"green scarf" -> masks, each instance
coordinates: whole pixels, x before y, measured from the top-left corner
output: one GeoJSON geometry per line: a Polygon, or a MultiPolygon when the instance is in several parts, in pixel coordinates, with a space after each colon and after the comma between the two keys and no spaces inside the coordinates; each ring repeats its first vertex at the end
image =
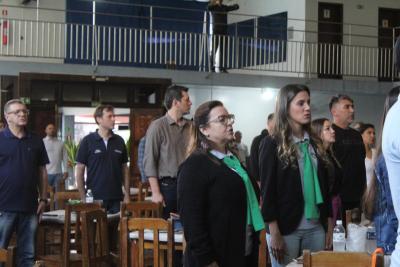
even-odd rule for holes
{"type": "Polygon", "coordinates": [[[263,218],[261,214],[256,196],[253,186],[249,177],[247,173],[243,168],[236,156],[230,155],[232,156],[227,156],[223,158],[223,162],[230,168],[237,172],[242,179],[245,185],[247,198],[247,225],[252,225],[255,231],[258,231],[264,229],[265,225],[263,218]]]}
{"type": "Polygon", "coordinates": [[[303,179],[304,187],[303,192],[304,190],[305,211],[304,209],[306,219],[319,219],[319,211],[316,205],[323,203],[323,200],[320,188],[319,183],[317,172],[312,163],[311,157],[309,153],[309,142],[310,141],[306,140],[298,144],[300,149],[303,154],[303,179]]]}

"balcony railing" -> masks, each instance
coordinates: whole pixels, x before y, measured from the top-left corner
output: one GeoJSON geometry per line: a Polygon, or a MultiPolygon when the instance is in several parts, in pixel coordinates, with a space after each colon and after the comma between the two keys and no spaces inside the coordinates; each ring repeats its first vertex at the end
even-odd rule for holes
{"type": "Polygon", "coordinates": [[[247,36],[216,35],[210,36],[206,33],[181,32],[122,27],[37,21],[14,19],[1,19],[0,24],[9,26],[0,28],[0,56],[4,58],[11,57],[24,58],[28,60],[50,61],[81,64],[135,66],[157,68],[169,68],[198,71],[211,71],[211,64],[210,54],[216,53],[216,40],[223,45],[223,65],[235,72],[251,72],[262,71],[266,74],[287,75],[309,77],[315,76],[331,78],[340,78],[344,76],[369,77],[391,80],[398,79],[398,72],[393,63],[393,48],[388,48],[326,43],[246,37],[247,36]]]}

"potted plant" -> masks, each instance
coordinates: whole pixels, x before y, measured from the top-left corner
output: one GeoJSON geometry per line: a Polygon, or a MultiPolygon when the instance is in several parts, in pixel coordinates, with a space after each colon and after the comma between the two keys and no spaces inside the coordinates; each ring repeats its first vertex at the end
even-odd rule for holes
{"type": "Polygon", "coordinates": [[[79,147],[79,143],[76,143],[71,136],[68,136],[64,144],[67,156],[67,160],[68,172],[70,175],[68,183],[69,186],[76,187],[75,182],[75,171],[76,161],[76,157],[79,147]]]}

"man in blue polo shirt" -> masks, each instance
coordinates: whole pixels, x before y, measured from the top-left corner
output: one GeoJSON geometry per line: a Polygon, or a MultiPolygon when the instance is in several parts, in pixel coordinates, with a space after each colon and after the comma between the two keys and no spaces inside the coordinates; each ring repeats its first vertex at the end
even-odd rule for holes
{"type": "Polygon", "coordinates": [[[46,164],[49,162],[43,141],[36,135],[28,131],[26,128],[29,112],[25,104],[18,99],[14,99],[7,102],[4,107],[4,113],[8,126],[4,130],[0,132],[0,242],[0,248],[6,248],[15,229],[17,236],[17,266],[29,267],[34,265],[35,247],[35,237],[38,221],[45,207],[47,200],[46,196],[47,180],[46,164]]]}
{"type": "Polygon", "coordinates": [[[91,190],[95,200],[102,200],[104,208],[110,213],[117,213],[120,209],[120,203],[124,198],[124,202],[129,202],[129,170],[127,164],[128,159],[126,147],[124,141],[120,136],[113,133],[115,122],[114,108],[109,105],[101,105],[96,108],[94,115],[95,120],[99,127],[97,131],[89,134],[83,138],[80,144],[77,156],[76,175],[78,186],[82,201],[85,201],[85,183],[84,176],[85,168],[87,168],[86,188],[91,190]],[[123,183],[125,190],[125,195],[123,195],[122,188],[123,183]]]}

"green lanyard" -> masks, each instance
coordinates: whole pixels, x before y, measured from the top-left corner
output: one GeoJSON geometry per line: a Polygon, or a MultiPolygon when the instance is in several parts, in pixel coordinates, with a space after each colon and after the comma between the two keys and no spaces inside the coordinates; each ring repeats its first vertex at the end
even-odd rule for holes
{"type": "Polygon", "coordinates": [[[299,142],[299,147],[303,155],[303,168],[304,198],[305,204],[304,209],[306,219],[319,219],[319,211],[316,205],[323,203],[323,200],[320,188],[317,172],[312,163],[312,160],[309,151],[309,142],[310,141],[306,140],[300,143],[299,142]]]}
{"type": "Polygon", "coordinates": [[[255,231],[259,231],[265,228],[265,224],[263,218],[261,214],[256,196],[253,186],[249,177],[246,171],[245,171],[236,156],[231,155],[223,157],[223,162],[230,168],[234,170],[242,179],[245,185],[247,198],[247,224],[253,226],[255,231]]]}

